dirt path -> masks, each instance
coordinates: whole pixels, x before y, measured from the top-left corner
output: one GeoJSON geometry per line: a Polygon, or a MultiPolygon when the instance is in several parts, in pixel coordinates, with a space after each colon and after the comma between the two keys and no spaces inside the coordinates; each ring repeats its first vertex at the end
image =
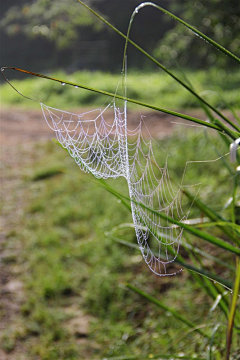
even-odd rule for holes
{"type": "MultiPolygon", "coordinates": [[[[53,131],[49,128],[44,120],[42,112],[39,110],[11,110],[1,110],[1,130],[0,139],[2,146],[8,146],[40,141],[50,139],[54,137],[53,131]]],[[[174,117],[159,113],[149,112],[144,114],[148,120],[148,126],[151,134],[158,138],[171,133],[173,125],[171,122],[172,120],[176,121],[174,117]]],[[[129,123],[133,126],[139,122],[140,113],[136,112],[131,112],[130,110],[128,118],[129,123]]],[[[106,119],[113,115],[111,112],[106,112],[106,119]]]]}

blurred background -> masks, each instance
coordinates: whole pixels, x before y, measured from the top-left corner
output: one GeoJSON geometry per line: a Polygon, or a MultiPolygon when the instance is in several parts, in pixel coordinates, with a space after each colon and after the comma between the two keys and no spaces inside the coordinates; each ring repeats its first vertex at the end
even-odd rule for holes
{"type": "MultiPolygon", "coordinates": [[[[50,71],[63,68],[70,73],[77,70],[99,70],[115,72],[121,71],[121,66],[124,43],[123,39],[99,20],[76,1],[56,0],[10,0],[1,2],[1,19],[0,23],[1,35],[1,66],[28,67],[28,70],[41,71],[50,71]]],[[[194,36],[186,29],[182,25],[178,24],[169,17],[151,7],[147,7],[140,11],[132,27],[131,38],[147,51],[151,53],[159,60],[169,67],[178,65],[195,69],[208,68],[214,64],[221,68],[232,67],[237,65],[225,56],[219,55],[213,48],[194,36]]],[[[205,0],[156,0],[155,3],[171,11],[203,32],[237,55],[240,53],[240,3],[235,0],[214,0],[210,2],[205,0]]],[[[89,0],[85,2],[123,32],[126,33],[131,14],[135,7],[140,4],[139,0],[89,0]]],[[[149,70],[153,68],[151,63],[129,45],[129,67],[133,69],[149,70]]]]}
{"type": "MultiPolygon", "coordinates": [[[[125,42],[123,38],[76,1],[56,0],[15,1],[1,2],[0,36],[1,40],[1,66],[11,66],[52,75],[56,77],[114,93],[118,85],[122,68],[122,60],[125,42]]],[[[240,76],[236,62],[222,53],[162,12],[148,6],[137,13],[129,37],[184,81],[189,83],[203,96],[211,101],[213,105],[222,108],[233,106],[240,108],[239,84],[240,76]]],[[[234,0],[192,1],[156,0],[157,4],[171,11],[234,53],[238,56],[240,52],[240,4],[234,0]]],[[[128,97],[166,108],[181,109],[198,107],[198,101],[134,47],[128,44],[128,97]]],[[[104,103],[106,97],[87,91],[76,91],[68,87],[63,88],[57,84],[28,76],[15,71],[7,72],[10,80],[24,79],[21,83],[13,83],[19,90],[53,106],[68,109],[79,106],[94,106],[104,103]]],[[[85,2],[126,35],[132,11],[139,5],[139,0],[89,0],[85,2]]],[[[25,101],[6,84],[2,87],[2,106],[21,104],[25,101]]],[[[29,106],[33,107],[37,104],[30,101],[29,106]]],[[[2,76],[0,81],[3,85],[2,76]]]]}

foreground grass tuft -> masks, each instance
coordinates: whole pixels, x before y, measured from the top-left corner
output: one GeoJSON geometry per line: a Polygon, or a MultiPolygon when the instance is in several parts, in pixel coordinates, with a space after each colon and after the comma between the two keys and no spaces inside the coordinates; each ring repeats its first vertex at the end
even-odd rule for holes
{"type": "MultiPolygon", "coordinates": [[[[11,353],[20,342],[27,350],[28,358],[39,357],[43,360],[98,359],[105,357],[139,354],[151,354],[166,353],[177,353],[182,352],[189,357],[197,353],[205,358],[209,352],[209,342],[195,331],[189,331],[188,327],[179,321],[169,312],[160,309],[126,288],[124,284],[129,283],[144,290],[200,327],[212,336],[217,317],[219,326],[214,336],[214,347],[211,351],[220,359],[224,351],[225,318],[218,308],[211,309],[213,302],[206,296],[197,282],[185,270],[178,276],[167,278],[159,278],[150,272],[137,250],[127,247],[116,242],[108,235],[116,225],[132,222],[131,213],[97,183],[91,175],[81,173],[72,159],[59,147],[48,144],[35,146],[35,164],[31,174],[32,163],[28,164],[28,178],[23,176],[23,185],[27,191],[27,196],[23,214],[18,220],[15,231],[9,232],[5,246],[10,248],[16,239],[21,242],[21,250],[16,260],[20,271],[25,293],[20,312],[15,320],[20,324],[21,334],[5,334],[2,340],[3,348],[11,353]],[[53,166],[61,163],[61,167],[53,166]]],[[[170,138],[161,140],[161,147],[170,151],[169,165],[173,179],[179,184],[187,158],[196,156],[194,149],[208,160],[216,157],[214,145],[219,139],[212,137],[211,145],[204,141],[202,132],[196,131],[177,133],[170,138]]],[[[205,163],[195,164],[194,170],[190,167],[186,174],[187,180],[196,183],[202,182],[202,199],[210,204],[216,209],[220,210],[231,194],[228,183],[223,179],[228,177],[220,162],[209,164],[205,163]],[[219,182],[219,172],[222,178],[219,182]]],[[[205,267],[216,272],[222,276],[231,279],[231,271],[213,263],[210,259],[205,259],[205,267]]],[[[134,229],[123,228],[115,232],[114,236],[135,244],[134,229]]],[[[107,182],[120,192],[127,194],[127,187],[123,179],[107,182]]],[[[185,235],[189,241],[211,254],[212,249],[209,245],[185,235]]],[[[216,256],[234,266],[234,260],[229,257],[220,249],[216,256]]],[[[200,211],[193,207],[190,214],[194,217],[201,216],[200,211]]],[[[186,250],[183,254],[188,262],[192,262],[186,250]]],[[[158,161],[164,161],[159,150],[158,161]]],[[[226,299],[230,298],[230,293],[226,292],[226,299]]],[[[234,337],[233,348],[237,346],[234,337]]],[[[184,207],[189,205],[185,199],[184,207]]]]}

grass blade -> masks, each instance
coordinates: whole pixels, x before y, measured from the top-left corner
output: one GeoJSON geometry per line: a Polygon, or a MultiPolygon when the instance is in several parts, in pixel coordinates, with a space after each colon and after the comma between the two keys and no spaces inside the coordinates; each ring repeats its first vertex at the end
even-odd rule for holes
{"type": "Polygon", "coordinates": [[[153,303],[162,309],[169,312],[177,319],[182,322],[189,327],[193,329],[203,336],[207,338],[209,338],[209,335],[205,334],[202,330],[198,329],[196,325],[181,315],[175,310],[167,306],[154,297],[150,295],[149,295],[136,287],[135,287],[132,285],[127,283],[125,286],[134,292],[147,299],[148,301],[153,303]]]}
{"type": "Polygon", "coordinates": [[[232,240],[238,242],[236,243],[240,244],[240,241],[236,239],[230,228],[232,223],[228,221],[208,206],[201,201],[201,200],[194,197],[189,191],[183,189],[183,193],[192,201],[194,201],[194,205],[198,207],[209,219],[216,223],[215,225],[221,228],[223,232],[229,236],[232,240]]]}
{"type": "Polygon", "coordinates": [[[234,176],[234,184],[233,188],[231,210],[232,208],[232,221],[235,225],[236,221],[235,209],[236,203],[237,189],[239,185],[240,171],[236,170],[236,172],[234,176]]]}
{"type": "Polygon", "coordinates": [[[166,14],[186,27],[199,36],[229,57],[236,61],[239,65],[240,63],[240,59],[235,55],[225,48],[201,32],[194,27],[189,24],[176,16],[172,13],[161,7],[153,3],[149,2],[146,2],[141,4],[136,8],[135,12],[137,12],[142,8],[145,6],[152,6],[156,8],[162,12],[166,14]]]}
{"type": "Polygon", "coordinates": [[[197,248],[192,245],[185,243],[184,242],[184,247],[195,253],[200,255],[212,261],[213,261],[218,264],[225,267],[234,272],[235,272],[235,268],[229,264],[221,260],[217,257],[209,254],[204,251],[197,248]]]}
{"type": "Polygon", "coordinates": [[[234,285],[232,301],[228,319],[227,339],[226,342],[226,360],[229,360],[230,354],[231,344],[232,340],[232,336],[234,320],[236,309],[237,304],[238,296],[240,285],[240,263],[239,259],[236,259],[236,276],[234,285]]]}
{"type": "MultiPolygon", "coordinates": [[[[143,3],[136,8],[134,12],[130,21],[127,36],[120,31],[101,16],[87,5],[80,0],[76,0],[91,12],[108,26],[126,40],[125,48],[124,52],[123,61],[123,66],[124,66],[126,51],[128,42],[136,48],[146,56],[152,61],[159,67],[167,73],[175,80],[191,93],[202,102],[210,108],[229,124],[233,127],[238,131],[240,131],[240,129],[226,117],[218,110],[212,106],[192,89],[192,88],[183,82],[169,70],[163,65],[154,58],[129,38],[129,35],[134,16],[136,15],[136,9],[141,8],[147,5],[144,4],[153,6],[158,8],[158,6],[152,3],[143,3]]],[[[174,18],[179,19],[166,10],[159,7],[159,11],[162,9],[167,14],[174,18]]],[[[215,43],[222,48],[219,44],[215,43]]],[[[195,29],[189,25],[191,28],[195,29]]],[[[240,59],[236,58],[239,60],[240,64],[240,59]]],[[[231,54],[234,56],[236,55],[231,54]]]]}
{"type": "MultiPolygon", "coordinates": [[[[34,76],[61,83],[64,83],[71,86],[77,87],[94,92],[108,96],[114,98],[126,101],[145,107],[158,111],[162,112],[194,122],[211,128],[218,131],[222,132],[221,126],[209,123],[203,120],[196,118],[180,113],[171,110],[165,109],[149,104],[113,93],[112,93],[87,86],[86,85],[78,84],[64,80],[50,77],[45,75],[32,72],[14,67],[2,67],[1,70],[2,74],[11,87],[16,91],[22,96],[30,100],[36,100],[28,97],[19,92],[9,81],[6,77],[3,72],[8,69],[17,71],[22,72],[34,76]]],[[[233,132],[229,131],[230,137],[234,140],[240,136],[240,134],[233,132]]]]}
{"type": "MultiPolygon", "coordinates": [[[[160,212],[154,210],[150,208],[143,204],[133,201],[135,203],[148,210],[159,217],[186,230],[188,232],[206,241],[233,253],[236,255],[240,256],[240,249],[237,248],[223,240],[212,235],[197,229],[192,226],[188,225],[184,223],[174,219],[160,212]]],[[[130,199],[124,195],[120,194],[116,191],[108,186],[104,185],[107,190],[108,190],[120,200],[125,199],[129,201],[130,201],[130,199]]]]}
{"type": "MultiPolygon", "coordinates": [[[[227,319],[228,317],[228,305],[226,302],[225,296],[224,298],[221,291],[221,295],[218,290],[215,286],[214,282],[210,281],[210,279],[206,277],[204,277],[200,280],[202,281],[202,286],[210,297],[215,301],[220,295],[220,301],[217,303],[222,311],[226,317],[227,319]]],[[[201,266],[203,266],[202,262],[200,258],[197,254],[191,253],[189,253],[190,256],[193,262],[197,262],[200,263],[201,266]]]]}
{"type": "MultiPolygon", "coordinates": [[[[225,287],[229,290],[231,290],[233,286],[233,285],[230,281],[226,280],[215,274],[209,271],[202,268],[198,268],[190,264],[186,263],[182,257],[178,254],[177,258],[173,261],[176,263],[187,269],[190,273],[192,275],[196,273],[196,274],[207,277],[208,278],[212,281],[214,281],[225,287]]],[[[139,251],[139,246],[136,244],[131,243],[122,239],[110,235],[111,239],[121,244],[135,249],[139,251]]],[[[158,255],[157,253],[153,252],[153,254],[158,255]]]]}

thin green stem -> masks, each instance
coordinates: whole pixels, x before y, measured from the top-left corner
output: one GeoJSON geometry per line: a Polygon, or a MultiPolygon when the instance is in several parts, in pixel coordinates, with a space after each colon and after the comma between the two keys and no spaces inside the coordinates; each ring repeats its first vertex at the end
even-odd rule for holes
{"type": "Polygon", "coordinates": [[[234,286],[232,301],[229,314],[228,328],[227,330],[226,349],[226,355],[225,359],[228,360],[229,360],[230,354],[231,345],[232,341],[232,336],[234,320],[236,309],[238,296],[240,285],[240,262],[238,258],[236,260],[236,276],[234,286]]]}
{"type": "MultiPolygon", "coordinates": [[[[197,206],[208,218],[214,222],[215,222],[215,226],[217,226],[221,228],[223,232],[229,236],[234,241],[238,244],[240,245],[240,242],[233,233],[233,228],[234,228],[238,229],[238,225],[237,227],[236,224],[230,222],[225,219],[220,215],[208,206],[204,204],[201,200],[196,198],[187,190],[183,190],[183,194],[185,194],[190,200],[194,202],[195,206],[197,206]]],[[[240,235],[239,231],[238,234],[240,235]]]]}
{"type": "Polygon", "coordinates": [[[232,210],[232,222],[235,223],[236,223],[236,216],[235,211],[236,211],[235,207],[236,205],[236,201],[237,189],[239,185],[240,171],[236,171],[235,175],[234,176],[234,183],[232,197],[232,202],[231,206],[232,210]]]}
{"type": "MultiPolygon", "coordinates": [[[[203,268],[198,268],[184,261],[184,259],[178,254],[175,260],[173,261],[177,264],[180,265],[188,270],[192,276],[199,275],[200,277],[200,275],[207,278],[212,281],[214,281],[218,283],[229,290],[229,291],[232,289],[233,285],[230,281],[226,280],[219,276],[203,268]]],[[[130,243],[117,237],[113,236],[110,233],[110,238],[114,241],[126,246],[133,248],[139,251],[140,251],[139,246],[136,244],[130,243]]],[[[158,256],[158,253],[153,252],[154,255],[158,256]]],[[[227,263],[223,265],[227,267],[227,263]]]]}
{"type": "Polygon", "coordinates": [[[145,298],[149,301],[153,303],[164,310],[170,312],[174,317],[182,322],[189,327],[194,329],[203,336],[209,338],[209,336],[196,327],[196,325],[181,315],[175,310],[167,306],[154,297],[150,295],[146,294],[146,293],[130,284],[127,283],[126,286],[128,288],[141,296],[145,298]]]}
{"type": "MultiPolygon", "coordinates": [[[[162,108],[136,100],[112,93],[87,86],[51,77],[41,74],[32,72],[14,67],[1,67],[1,71],[3,75],[8,82],[19,94],[28,99],[38,101],[35,99],[29,98],[18,91],[9,81],[4,74],[4,70],[13,70],[25,73],[34,76],[46,79],[76,87],[80,88],[108,96],[114,98],[126,101],[158,111],[159,111],[178,117],[203,125],[218,131],[222,132],[221,128],[218,126],[196,118],[180,113],[170,110],[162,108]]],[[[236,139],[239,134],[232,136],[231,134],[231,138],[236,139]]]]}
{"type": "Polygon", "coordinates": [[[235,140],[239,138],[240,132],[237,132],[233,131],[219,120],[220,119],[214,119],[214,124],[215,124],[221,128],[223,132],[224,133],[225,133],[232,138],[236,137],[235,138],[235,140]]]}
{"type": "MultiPolygon", "coordinates": [[[[240,249],[233,246],[227,242],[223,240],[212,235],[197,229],[192,226],[191,226],[166,215],[161,212],[156,211],[148,207],[142,203],[136,202],[138,201],[130,200],[134,203],[148,210],[153,213],[157,216],[167,221],[172,224],[174,224],[184,229],[188,232],[206,241],[233,253],[236,255],[240,256],[240,249]]],[[[130,201],[129,197],[126,196],[119,193],[110,187],[106,184],[102,182],[103,186],[114,195],[120,199],[122,199],[130,201]]]]}
{"type": "Polygon", "coordinates": [[[226,55],[234,60],[238,63],[240,64],[240,58],[239,58],[228,50],[201,32],[194,27],[189,24],[165,9],[151,2],[146,2],[141,4],[136,8],[135,12],[137,12],[142,8],[146,6],[152,6],[163,12],[171,17],[183,25],[202,38],[211,44],[226,55]]]}
{"type": "MultiPolygon", "coordinates": [[[[195,228],[180,221],[174,219],[160,212],[153,210],[141,203],[138,203],[132,200],[133,202],[150,211],[159,217],[165,220],[182,228],[183,228],[190,233],[217,246],[229,251],[239,256],[240,256],[240,249],[235,247],[221,239],[207,233],[199,230],[195,228]]],[[[127,197],[120,195],[122,198],[126,198],[127,200],[127,197]]]]}
{"type": "MultiPolygon", "coordinates": [[[[207,37],[205,39],[205,35],[199,32],[194,28],[189,25],[166,10],[161,8],[156,5],[152,3],[144,3],[140,5],[134,11],[130,20],[127,36],[120,31],[101,16],[82,1],[80,0],[76,0],[91,12],[108,26],[126,40],[124,53],[123,60],[123,70],[125,65],[125,59],[127,47],[128,42],[136,48],[146,56],[159,67],[167,73],[197,98],[206,105],[210,108],[230,125],[240,132],[240,129],[218,110],[216,109],[199,95],[189,86],[183,82],[169,70],[138,45],[129,38],[130,31],[133,20],[137,9],[137,11],[147,5],[143,4],[147,4],[155,7],[164,12],[172,17],[176,20],[182,22],[186,26],[193,31],[193,28],[195,33],[202,37],[207,41],[208,41],[218,48],[219,45],[219,50],[221,49],[227,50],[207,37]]],[[[240,64],[240,60],[236,57],[239,61],[240,64]]],[[[234,57],[236,56],[232,54],[234,57]]]]}

